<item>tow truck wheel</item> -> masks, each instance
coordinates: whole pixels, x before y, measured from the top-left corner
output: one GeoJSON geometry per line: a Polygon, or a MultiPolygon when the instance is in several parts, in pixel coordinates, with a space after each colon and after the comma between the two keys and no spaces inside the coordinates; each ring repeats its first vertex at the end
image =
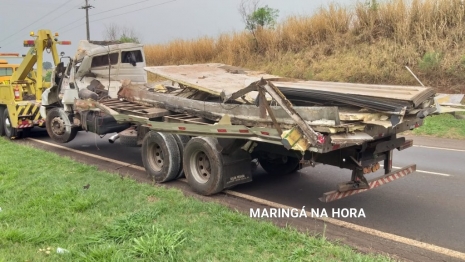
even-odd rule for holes
{"type": "Polygon", "coordinates": [[[72,141],[76,136],[78,131],[78,127],[73,127],[67,113],[61,108],[55,108],[51,109],[47,112],[46,121],[46,129],[49,136],[55,141],[61,143],[66,143],[72,141]]]}
{"type": "Polygon", "coordinates": [[[268,174],[273,175],[286,175],[295,172],[299,169],[299,159],[294,157],[286,156],[282,155],[284,156],[280,156],[273,158],[272,158],[268,156],[261,156],[257,159],[262,167],[268,174]]]}
{"type": "Polygon", "coordinates": [[[188,142],[184,150],[183,163],[184,170],[188,183],[193,190],[202,195],[210,195],[215,194],[223,190],[223,175],[224,173],[223,158],[220,152],[218,152],[218,142],[215,138],[207,137],[195,137],[188,142]]]}
{"type": "Polygon", "coordinates": [[[0,106],[0,137],[5,136],[4,123],[4,118],[3,114],[5,109],[4,107],[0,106]]]}
{"type": "Polygon", "coordinates": [[[17,137],[17,129],[12,127],[12,124],[10,120],[9,113],[7,108],[5,108],[3,112],[2,122],[4,135],[11,139],[17,137]]]}
{"type": "Polygon", "coordinates": [[[158,183],[168,182],[177,178],[181,164],[181,156],[175,138],[170,134],[151,131],[145,135],[142,143],[142,147],[141,151],[143,164],[148,174],[158,183]]]}

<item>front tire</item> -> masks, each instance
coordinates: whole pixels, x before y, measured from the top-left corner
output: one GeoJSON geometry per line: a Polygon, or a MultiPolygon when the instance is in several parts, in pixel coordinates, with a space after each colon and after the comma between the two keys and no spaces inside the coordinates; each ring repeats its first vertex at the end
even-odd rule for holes
{"type": "Polygon", "coordinates": [[[215,194],[223,190],[223,177],[225,172],[223,162],[223,158],[217,149],[219,145],[217,140],[215,138],[207,137],[195,137],[188,142],[184,150],[183,163],[184,170],[188,183],[193,190],[202,195],[210,195],[215,194]]]}
{"type": "Polygon", "coordinates": [[[61,143],[67,143],[73,140],[76,136],[78,131],[78,127],[73,127],[67,113],[61,108],[56,107],[51,109],[47,112],[46,121],[46,129],[49,136],[55,141],[61,143]]]}
{"type": "Polygon", "coordinates": [[[181,164],[181,157],[175,138],[170,134],[162,133],[153,131],[149,131],[144,138],[141,151],[143,164],[148,174],[158,183],[168,182],[177,178],[181,164]]]}

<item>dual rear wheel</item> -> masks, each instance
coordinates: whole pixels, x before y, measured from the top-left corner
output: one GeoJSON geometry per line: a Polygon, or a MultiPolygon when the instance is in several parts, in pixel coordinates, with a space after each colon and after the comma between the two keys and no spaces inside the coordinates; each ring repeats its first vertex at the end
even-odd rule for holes
{"type": "Polygon", "coordinates": [[[142,158],[144,166],[148,174],[158,183],[167,182],[176,179],[185,175],[189,184],[194,191],[203,195],[209,195],[217,193],[223,190],[223,169],[221,153],[218,152],[218,142],[215,138],[199,137],[189,139],[189,137],[150,131],[145,137],[142,143],[142,158]]]}
{"type": "MultiPolygon", "coordinates": [[[[210,195],[218,193],[224,189],[224,177],[227,177],[228,172],[227,168],[231,168],[230,159],[227,160],[218,149],[221,147],[216,138],[208,137],[195,137],[191,139],[187,136],[174,135],[160,132],[150,131],[144,138],[142,144],[142,156],[143,164],[147,172],[155,182],[162,183],[177,179],[185,175],[188,183],[193,190],[198,193],[204,195],[210,195]],[[229,161],[227,165],[225,161],[229,161]]],[[[299,159],[292,157],[282,157],[276,158],[262,157],[258,159],[264,170],[271,174],[289,174],[299,169],[299,159]]]]}

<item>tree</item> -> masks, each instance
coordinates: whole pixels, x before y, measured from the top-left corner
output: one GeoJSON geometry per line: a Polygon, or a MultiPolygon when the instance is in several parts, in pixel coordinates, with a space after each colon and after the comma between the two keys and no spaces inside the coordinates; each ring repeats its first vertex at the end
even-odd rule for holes
{"type": "Polygon", "coordinates": [[[47,70],[52,69],[53,66],[51,62],[47,61],[45,62],[43,62],[42,67],[43,65],[43,69],[47,70]]]}
{"type": "Polygon", "coordinates": [[[250,31],[253,35],[258,48],[258,41],[256,37],[256,30],[267,27],[272,29],[275,25],[278,17],[279,10],[271,8],[266,5],[262,7],[259,7],[260,0],[242,0],[240,4],[238,9],[241,16],[245,24],[245,28],[250,31]]]}
{"type": "Polygon", "coordinates": [[[108,25],[105,25],[105,31],[103,32],[104,38],[105,40],[110,41],[119,41],[125,43],[130,43],[128,42],[136,43],[140,43],[140,37],[139,37],[137,32],[133,28],[122,26],[112,23],[108,25]]]}
{"type": "Polygon", "coordinates": [[[48,71],[45,76],[44,79],[45,82],[50,82],[51,80],[52,71],[48,71]]]}

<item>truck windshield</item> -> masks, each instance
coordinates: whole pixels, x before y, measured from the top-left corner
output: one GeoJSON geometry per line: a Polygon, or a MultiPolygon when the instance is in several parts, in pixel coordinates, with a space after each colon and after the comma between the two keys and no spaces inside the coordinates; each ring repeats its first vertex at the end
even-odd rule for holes
{"type": "Polygon", "coordinates": [[[0,68],[0,76],[11,76],[13,73],[13,68],[9,68],[3,67],[5,68],[0,68]]]}

